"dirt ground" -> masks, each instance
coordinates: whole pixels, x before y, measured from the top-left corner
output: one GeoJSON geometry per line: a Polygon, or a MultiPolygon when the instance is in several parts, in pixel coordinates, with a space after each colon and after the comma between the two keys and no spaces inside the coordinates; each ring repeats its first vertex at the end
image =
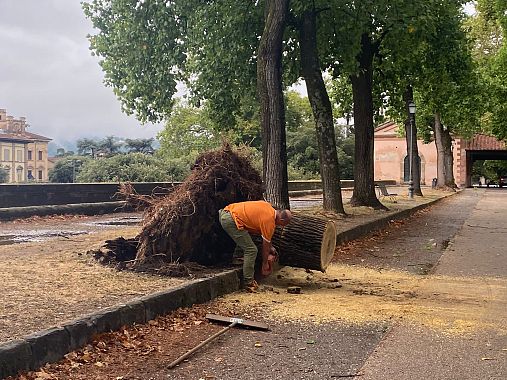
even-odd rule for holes
{"type": "MultiPolygon", "coordinates": [[[[386,324],[396,320],[415,321],[449,333],[469,334],[478,328],[490,328],[494,322],[476,312],[481,302],[474,297],[475,282],[451,277],[420,277],[431,273],[431,269],[449,243],[460,222],[432,225],[425,217],[428,211],[421,211],[410,223],[420,223],[428,230],[415,241],[407,231],[408,222],[393,222],[388,229],[337,248],[335,262],[325,274],[296,269],[284,268],[266,280],[259,294],[235,293],[212,303],[178,311],[144,325],[129,327],[117,333],[103,335],[85,348],[69,354],[62,362],[49,365],[39,371],[20,376],[16,379],[126,379],[167,378],[166,364],[220,328],[205,321],[204,314],[210,312],[226,315],[235,315],[289,326],[288,331],[298,324],[327,325],[339,321],[351,326],[373,326],[371,334],[380,336],[386,324]],[[387,235],[393,243],[393,250],[378,249],[378,245],[387,235]],[[301,285],[304,293],[297,295],[286,294],[288,285],[301,285]],[[454,309],[450,316],[442,306],[450,302],[461,306],[454,309]],[[445,291],[449,284],[462,290],[452,294],[445,291]],[[336,313],[330,312],[329,304],[339,305],[336,313]],[[147,378],[142,369],[151,368],[147,378]],[[435,307],[440,313],[434,314],[435,307]]],[[[102,308],[114,305],[148,293],[173,286],[187,280],[115,271],[97,264],[86,252],[99,247],[107,239],[134,236],[140,227],[93,224],[105,217],[74,217],[70,218],[46,218],[0,223],[0,235],[18,230],[50,227],[65,232],[41,241],[0,246],[0,275],[4,281],[0,296],[4,301],[0,306],[0,342],[16,338],[102,308]],[[82,231],[87,232],[73,236],[70,231],[82,231]]],[[[319,207],[306,203],[305,212],[324,215],[337,221],[338,230],[344,230],[421,202],[426,202],[446,194],[426,190],[424,200],[410,201],[400,196],[397,203],[385,202],[391,211],[376,211],[366,208],[347,209],[349,216],[340,217],[322,212],[319,207]]],[[[307,197],[299,202],[310,202],[315,198],[307,197]]],[[[260,342],[251,349],[261,348],[264,343],[260,342]]]]}

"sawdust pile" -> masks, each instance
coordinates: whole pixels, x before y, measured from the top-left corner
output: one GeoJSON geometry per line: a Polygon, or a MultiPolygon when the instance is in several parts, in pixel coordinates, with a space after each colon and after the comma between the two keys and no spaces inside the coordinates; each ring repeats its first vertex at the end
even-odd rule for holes
{"type": "Polygon", "coordinates": [[[503,315],[504,306],[501,295],[507,290],[507,281],[503,279],[487,278],[488,287],[484,286],[486,279],[443,276],[421,276],[393,270],[381,270],[351,266],[331,264],[325,274],[290,268],[285,268],[264,282],[264,291],[257,294],[231,294],[221,302],[230,303],[233,299],[246,308],[256,307],[269,318],[279,321],[326,323],[339,320],[348,323],[361,325],[371,323],[399,322],[425,326],[434,330],[446,333],[464,335],[482,329],[490,329],[503,334],[507,334],[507,321],[498,317],[503,315]],[[288,294],[286,290],[288,286],[301,286],[302,294],[288,294]]]}
{"type": "Polygon", "coordinates": [[[147,206],[143,218],[142,229],[138,236],[122,245],[119,250],[127,247],[128,253],[121,256],[122,260],[132,259],[132,247],[136,248],[134,266],[160,266],[169,263],[195,262],[204,265],[213,265],[230,261],[234,244],[222,229],[218,220],[218,211],[230,203],[251,200],[262,199],[263,190],[261,177],[251,164],[247,155],[239,151],[232,150],[226,143],[221,149],[204,153],[199,156],[193,166],[191,173],[182,184],[177,187],[169,194],[161,198],[137,196],[124,187],[125,197],[130,201],[147,206]]]}

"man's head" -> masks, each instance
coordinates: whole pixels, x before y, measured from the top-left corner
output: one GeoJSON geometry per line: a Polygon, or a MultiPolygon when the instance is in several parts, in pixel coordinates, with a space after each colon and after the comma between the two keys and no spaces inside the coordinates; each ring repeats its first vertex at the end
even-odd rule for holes
{"type": "Polygon", "coordinates": [[[275,223],[278,225],[285,226],[289,224],[292,218],[292,214],[290,210],[285,209],[283,210],[276,210],[275,223]]]}

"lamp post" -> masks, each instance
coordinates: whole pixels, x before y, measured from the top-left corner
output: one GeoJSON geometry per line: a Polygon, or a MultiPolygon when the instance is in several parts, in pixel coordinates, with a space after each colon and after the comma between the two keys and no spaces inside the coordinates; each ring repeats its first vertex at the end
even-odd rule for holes
{"type": "Polygon", "coordinates": [[[413,169],[413,132],[415,115],[416,111],[416,104],[412,101],[408,104],[409,116],[409,173],[409,186],[408,191],[409,199],[413,199],[414,195],[413,169]]]}

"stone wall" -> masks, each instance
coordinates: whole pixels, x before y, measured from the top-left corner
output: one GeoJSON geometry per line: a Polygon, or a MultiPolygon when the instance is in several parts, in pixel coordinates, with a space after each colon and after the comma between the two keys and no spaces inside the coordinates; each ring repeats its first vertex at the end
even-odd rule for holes
{"type": "MultiPolygon", "coordinates": [[[[69,184],[60,183],[56,184],[48,183],[41,184],[35,183],[29,184],[0,184],[0,208],[57,205],[89,203],[114,202],[121,200],[116,194],[119,189],[118,183],[67,183],[69,184]]],[[[145,195],[153,194],[156,195],[161,195],[169,193],[173,187],[181,183],[179,182],[170,183],[160,182],[147,182],[145,183],[132,183],[137,193],[145,195]]],[[[314,180],[312,181],[289,181],[288,187],[290,192],[306,191],[313,190],[317,191],[322,189],[321,181],[314,180]]],[[[341,183],[342,188],[353,188],[353,180],[343,180],[341,183]]],[[[376,181],[377,182],[382,182],[388,185],[392,185],[396,183],[394,180],[376,181]]]]}
{"type": "MultiPolygon", "coordinates": [[[[0,184],[0,208],[33,206],[52,205],[74,204],[87,203],[110,202],[121,200],[116,195],[119,189],[118,183],[79,183],[75,184],[0,184]]],[[[173,186],[173,183],[133,183],[135,190],[140,194],[150,194],[155,190],[156,193],[164,194],[168,193],[173,186]]]]}

